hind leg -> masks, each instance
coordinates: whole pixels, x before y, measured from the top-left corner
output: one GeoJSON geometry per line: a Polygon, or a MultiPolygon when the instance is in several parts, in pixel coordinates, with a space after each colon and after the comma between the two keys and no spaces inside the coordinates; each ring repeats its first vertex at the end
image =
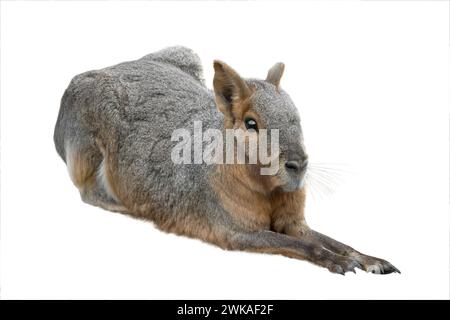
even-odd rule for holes
{"type": "Polygon", "coordinates": [[[84,202],[110,211],[122,213],[126,213],[129,211],[121,204],[116,200],[112,198],[107,194],[102,186],[95,182],[91,187],[80,190],[81,197],[84,202]]]}
{"type": "Polygon", "coordinates": [[[83,147],[79,142],[74,144],[67,143],[65,149],[67,167],[71,178],[76,187],[79,189],[82,200],[87,203],[111,211],[125,213],[128,211],[115,196],[109,187],[108,178],[106,175],[106,168],[103,159],[104,155],[96,144],[85,144],[83,147]]]}

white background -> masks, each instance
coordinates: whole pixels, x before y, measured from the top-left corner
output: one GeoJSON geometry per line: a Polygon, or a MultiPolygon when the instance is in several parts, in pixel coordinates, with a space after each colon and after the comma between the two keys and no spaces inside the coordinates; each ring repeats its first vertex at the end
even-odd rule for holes
{"type": "Polygon", "coordinates": [[[71,2],[1,2],[1,298],[274,298],[278,299],[305,298],[449,298],[448,139],[449,67],[448,52],[448,2],[423,1],[405,2],[242,2],[159,3],[71,2]],[[224,251],[202,242],[159,232],[151,224],[84,204],[70,180],[63,162],[55,152],[52,137],[61,97],[71,78],[78,73],[134,59],[173,44],[181,44],[192,48],[202,57],[208,86],[212,81],[212,59],[223,59],[246,77],[264,77],[270,66],[279,60],[287,63],[282,85],[298,106],[302,120],[307,147],[312,160],[344,171],[342,181],[329,196],[311,195],[306,205],[309,225],[366,253],[388,259],[401,270],[402,274],[378,276],[361,272],[340,277],[306,262],[276,256],[224,251]]]}

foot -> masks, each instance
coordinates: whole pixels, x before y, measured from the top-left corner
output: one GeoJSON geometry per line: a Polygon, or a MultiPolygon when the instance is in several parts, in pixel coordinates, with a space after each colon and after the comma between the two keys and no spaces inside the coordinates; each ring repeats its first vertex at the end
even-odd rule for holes
{"type": "Polygon", "coordinates": [[[364,270],[364,268],[358,260],[353,257],[349,256],[343,256],[330,252],[324,256],[319,263],[321,265],[327,268],[330,272],[345,275],[346,272],[351,272],[356,273],[355,268],[358,268],[364,270]]]}
{"type": "Polygon", "coordinates": [[[387,261],[382,259],[366,255],[359,253],[353,253],[351,256],[360,263],[365,271],[376,274],[389,274],[394,272],[401,273],[397,268],[387,261]]]}

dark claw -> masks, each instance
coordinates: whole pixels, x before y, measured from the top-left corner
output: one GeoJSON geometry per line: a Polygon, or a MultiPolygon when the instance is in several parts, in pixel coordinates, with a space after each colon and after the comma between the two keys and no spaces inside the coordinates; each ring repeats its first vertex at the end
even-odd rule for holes
{"type": "Polygon", "coordinates": [[[345,275],[345,271],[344,270],[341,266],[337,265],[336,265],[329,271],[343,275],[345,275]]]}
{"type": "Polygon", "coordinates": [[[363,268],[361,264],[355,260],[353,260],[350,258],[345,257],[341,257],[336,260],[332,262],[330,260],[329,270],[334,273],[339,273],[337,274],[345,275],[346,272],[351,272],[356,273],[355,268],[359,268],[361,269],[363,268]]]}
{"type": "Polygon", "coordinates": [[[394,266],[391,264],[387,262],[385,266],[384,265],[384,270],[383,274],[397,273],[401,274],[400,270],[399,270],[394,266]]]}
{"type": "Polygon", "coordinates": [[[364,270],[369,271],[374,274],[385,274],[396,273],[400,273],[400,271],[387,261],[381,259],[376,261],[371,261],[370,265],[364,270]]]}
{"type": "Polygon", "coordinates": [[[356,261],[356,267],[362,270],[364,270],[364,269],[363,265],[356,261]]]}

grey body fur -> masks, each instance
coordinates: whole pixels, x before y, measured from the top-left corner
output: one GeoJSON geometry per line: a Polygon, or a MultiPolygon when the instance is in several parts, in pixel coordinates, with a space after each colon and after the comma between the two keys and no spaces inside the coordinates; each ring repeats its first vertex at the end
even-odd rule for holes
{"type": "MultiPolygon", "coordinates": [[[[204,215],[207,219],[216,212],[198,203],[208,204],[215,201],[206,180],[211,167],[204,164],[196,165],[176,165],[171,161],[170,152],[175,142],[171,141],[172,131],[178,128],[192,129],[194,120],[202,120],[204,128],[221,128],[223,124],[223,117],[217,110],[212,92],[204,86],[202,75],[202,68],[198,56],[189,49],[181,47],[174,47],[152,54],[147,55],[136,61],[127,62],[103,69],[80,74],[73,79],[64,95],[54,137],[56,148],[61,157],[65,160],[65,146],[69,145],[78,150],[89,148],[97,149],[95,137],[104,134],[116,137],[117,145],[111,147],[116,149],[119,170],[118,174],[126,189],[134,191],[140,197],[135,199],[136,205],[149,201],[156,205],[173,208],[169,211],[163,210],[166,214],[172,212],[204,215]]],[[[101,163],[102,155],[98,149],[97,154],[97,162],[101,163]]]]}

